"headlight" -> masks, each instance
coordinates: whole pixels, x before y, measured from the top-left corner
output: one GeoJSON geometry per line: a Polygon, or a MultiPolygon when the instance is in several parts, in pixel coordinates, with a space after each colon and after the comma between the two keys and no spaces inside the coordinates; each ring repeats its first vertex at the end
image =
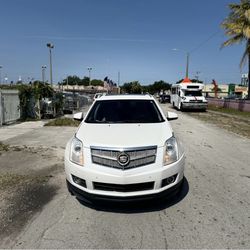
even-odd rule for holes
{"type": "Polygon", "coordinates": [[[70,161],[72,161],[72,162],[77,164],[83,166],[84,162],[83,151],[83,145],[81,141],[75,137],[72,140],[71,144],[70,155],[70,161]]]}
{"type": "Polygon", "coordinates": [[[183,154],[184,153],[183,149],[181,145],[174,136],[172,137],[166,141],[165,146],[164,152],[163,165],[168,165],[175,162],[180,159],[180,158],[183,154]]]}

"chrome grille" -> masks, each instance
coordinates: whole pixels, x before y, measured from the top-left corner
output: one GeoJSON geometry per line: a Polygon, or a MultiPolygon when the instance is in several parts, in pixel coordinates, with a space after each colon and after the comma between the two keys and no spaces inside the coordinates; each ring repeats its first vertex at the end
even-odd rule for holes
{"type": "Polygon", "coordinates": [[[151,146],[149,147],[137,148],[115,149],[91,147],[91,150],[92,162],[96,164],[104,166],[118,169],[125,170],[133,168],[145,166],[150,164],[155,163],[157,150],[157,146],[151,146]],[[129,156],[129,163],[125,165],[125,166],[119,163],[118,159],[119,155],[124,152],[124,153],[129,156]]]}
{"type": "Polygon", "coordinates": [[[193,103],[202,103],[204,101],[202,100],[191,100],[188,102],[193,103]]]}

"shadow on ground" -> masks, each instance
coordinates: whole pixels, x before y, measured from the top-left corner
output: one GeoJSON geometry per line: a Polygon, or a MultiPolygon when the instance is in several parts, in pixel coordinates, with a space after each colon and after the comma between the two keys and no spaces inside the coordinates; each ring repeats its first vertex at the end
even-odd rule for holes
{"type": "Polygon", "coordinates": [[[151,199],[147,201],[133,202],[109,202],[105,201],[99,202],[78,200],[83,206],[100,211],[116,213],[141,213],[159,211],[175,205],[181,201],[185,198],[189,191],[189,184],[186,178],[184,176],[184,180],[183,185],[180,191],[175,195],[171,197],[166,198],[157,200],[155,199],[151,199]]]}
{"type": "Polygon", "coordinates": [[[39,211],[41,211],[44,206],[50,201],[51,201],[54,196],[57,192],[58,188],[57,186],[50,185],[46,185],[43,183],[32,182],[30,183],[25,183],[25,185],[19,186],[17,187],[16,191],[12,196],[8,197],[7,205],[5,208],[1,208],[1,213],[0,220],[1,222],[0,237],[14,237],[26,224],[33,215],[39,211]]]}
{"type": "Polygon", "coordinates": [[[169,109],[171,109],[172,112],[172,110],[177,112],[192,113],[206,113],[207,111],[208,110],[194,109],[182,109],[181,111],[176,108],[172,106],[170,106],[169,109]]]}

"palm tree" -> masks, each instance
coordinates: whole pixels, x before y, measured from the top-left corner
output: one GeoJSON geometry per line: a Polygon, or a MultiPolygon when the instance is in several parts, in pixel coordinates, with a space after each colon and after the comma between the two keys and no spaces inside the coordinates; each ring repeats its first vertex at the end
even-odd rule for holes
{"type": "Polygon", "coordinates": [[[240,64],[241,69],[243,65],[248,59],[248,95],[247,99],[249,99],[250,101],[250,0],[241,0],[239,4],[229,4],[229,7],[231,11],[228,16],[222,23],[221,25],[224,30],[226,35],[230,38],[222,44],[222,48],[223,47],[244,42],[246,42],[246,47],[242,58],[240,64]]]}

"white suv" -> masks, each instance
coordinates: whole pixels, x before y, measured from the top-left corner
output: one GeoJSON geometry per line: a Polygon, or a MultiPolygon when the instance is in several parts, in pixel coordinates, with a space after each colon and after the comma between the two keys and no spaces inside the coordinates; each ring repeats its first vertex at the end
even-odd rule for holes
{"type": "MultiPolygon", "coordinates": [[[[176,193],[182,186],[184,174],[184,152],[181,145],[174,135],[168,120],[177,119],[177,114],[168,111],[167,118],[153,97],[149,95],[124,95],[110,96],[106,95],[99,98],[94,102],[79,127],[73,138],[71,138],[66,147],[65,154],[65,167],[67,183],[69,191],[81,199],[133,200],[144,199],[161,196],[164,197],[170,193],[176,193]]],[[[82,113],[79,113],[74,116],[75,119],[82,119],[82,113]]]]}

